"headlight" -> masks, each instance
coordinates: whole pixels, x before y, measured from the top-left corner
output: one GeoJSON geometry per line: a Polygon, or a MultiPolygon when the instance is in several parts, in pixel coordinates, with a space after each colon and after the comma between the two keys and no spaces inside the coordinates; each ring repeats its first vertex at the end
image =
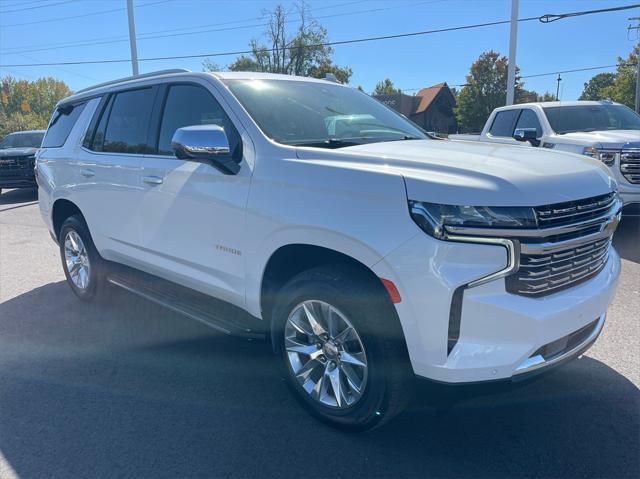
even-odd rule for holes
{"type": "Polygon", "coordinates": [[[599,160],[607,166],[613,166],[615,162],[616,153],[613,151],[601,151],[593,147],[585,147],[582,154],[599,160]]]}
{"type": "Polygon", "coordinates": [[[439,239],[446,239],[447,235],[445,230],[445,226],[452,226],[498,228],[533,228],[537,226],[535,213],[533,208],[523,207],[484,207],[460,205],[444,205],[414,201],[409,201],[409,208],[412,217],[419,227],[432,236],[439,239]]]}

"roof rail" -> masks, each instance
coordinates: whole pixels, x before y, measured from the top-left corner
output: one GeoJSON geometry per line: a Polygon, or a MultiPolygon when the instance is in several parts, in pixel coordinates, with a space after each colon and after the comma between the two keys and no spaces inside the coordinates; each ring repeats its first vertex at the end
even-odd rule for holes
{"type": "Polygon", "coordinates": [[[187,69],[169,69],[151,72],[138,75],[130,76],[97,84],[77,91],[76,93],[80,93],[92,90],[110,85],[132,80],[136,80],[165,74],[182,73],[191,72],[187,69]]]}

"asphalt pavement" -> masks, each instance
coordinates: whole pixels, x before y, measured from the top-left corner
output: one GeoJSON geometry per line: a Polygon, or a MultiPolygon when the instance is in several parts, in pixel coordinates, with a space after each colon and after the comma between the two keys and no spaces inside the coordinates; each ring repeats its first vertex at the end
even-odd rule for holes
{"type": "Polygon", "coordinates": [[[318,423],[299,407],[279,376],[268,344],[230,338],[129,294],[118,294],[110,305],[100,307],[78,301],[65,284],[57,249],[40,218],[35,190],[11,190],[0,194],[0,477],[44,478],[329,477],[468,477],[472,478],[557,477],[615,478],[640,476],[640,223],[624,218],[614,240],[623,259],[621,282],[600,340],[583,358],[533,382],[490,387],[475,392],[456,388],[444,392],[420,384],[410,409],[384,427],[364,434],[343,434],[318,423]],[[439,408],[430,404],[437,393],[439,408]]]}

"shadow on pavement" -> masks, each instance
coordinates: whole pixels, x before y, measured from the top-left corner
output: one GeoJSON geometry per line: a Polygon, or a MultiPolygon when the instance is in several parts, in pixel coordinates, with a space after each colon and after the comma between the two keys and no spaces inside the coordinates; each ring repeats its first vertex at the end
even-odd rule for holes
{"type": "Polygon", "coordinates": [[[613,244],[622,258],[638,263],[640,263],[640,217],[634,216],[623,216],[622,220],[619,225],[614,236],[613,244]]]}
{"type": "Polygon", "coordinates": [[[0,195],[0,205],[22,203],[29,202],[33,202],[38,200],[38,192],[37,188],[25,188],[21,189],[4,190],[0,195]]]}
{"type": "Polygon", "coordinates": [[[65,283],[51,283],[0,304],[0,452],[20,477],[247,477],[405,477],[409,476],[504,477],[639,477],[640,396],[637,388],[624,377],[599,361],[585,358],[534,382],[503,388],[499,393],[472,398],[456,394],[458,401],[444,411],[430,407],[432,387],[419,387],[417,397],[409,410],[385,427],[360,435],[341,434],[316,422],[299,407],[279,377],[268,344],[261,342],[250,343],[222,336],[159,307],[122,292],[108,308],[82,303],[74,298],[65,283]]]}

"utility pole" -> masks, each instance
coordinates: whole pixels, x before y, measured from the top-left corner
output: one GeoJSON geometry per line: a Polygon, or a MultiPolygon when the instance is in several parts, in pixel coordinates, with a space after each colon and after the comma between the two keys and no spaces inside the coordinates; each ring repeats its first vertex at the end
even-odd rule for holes
{"type": "Polygon", "coordinates": [[[514,103],[516,74],[516,59],[517,39],[518,17],[519,0],[512,0],[511,10],[510,33],[509,54],[507,78],[507,85],[506,104],[511,105],[514,103]]]}
{"type": "MultiPolygon", "coordinates": [[[[635,102],[635,111],[640,114],[640,49],[638,47],[639,53],[636,57],[637,68],[636,75],[636,81],[635,102]]],[[[640,41],[639,44],[640,46],[640,41]]]]}
{"type": "Polygon", "coordinates": [[[556,99],[557,102],[559,99],[559,95],[560,83],[562,80],[560,73],[559,75],[558,73],[557,82],[556,99]]]}
{"type": "Polygon", "coordinates": [[[134,76],[137,76],[139,73],[138,65],[137,48],[136,41],[135,24],[133,4],[133,0],[127,0],[128,25],[129,29],[130,48],[131,52],[132,71],[134,76]]]}
{"type": "Polygon", "coordinates": [[[637,33],[638,44],[638,49],[639,53],[636,57],[636,78],[635,101],[635,111],[640,114],[640,17],[633,17],[628,19],[631,21],[639,21],[638,25],[634,26],[629,25],[629,30],[635,29],[637,33]]]}

